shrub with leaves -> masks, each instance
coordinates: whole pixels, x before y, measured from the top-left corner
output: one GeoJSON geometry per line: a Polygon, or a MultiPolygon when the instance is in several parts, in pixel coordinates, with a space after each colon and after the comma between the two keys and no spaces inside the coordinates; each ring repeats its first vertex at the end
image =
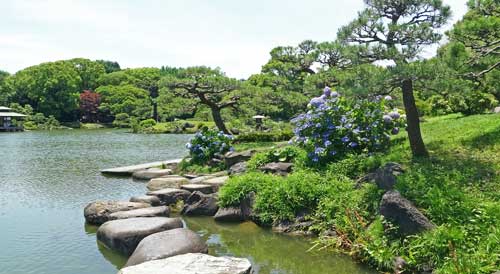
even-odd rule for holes
{"type": "Polygon", "coordinates": [[[200,164],[205,164],[214,158],[219,155],[224,155],[226,152],[234,150],[231,144],[234,136],[225,134],[221,131],[213,129],[203,128],[202,130],[197,132],[191,140],[186,144],[186,148],[189,149],[189,153],[193,163],[200,164]]]}
{"type": "Polygon", "coordinates": [[[310,103],[308,112],[300,115],[292,120],[296,127],[294,131],[296,143],[305,148],[311,161],[315,163],[324,163],[344,158],[347,154],[356,154],[376,152],[387,150],[390,144],[390,135],[399,133],[400,128],[405,126],[405,117],[396,109],[391,110],[386,106],[386,102],[392,100],[391,96],[373,98],[372,100],[364,99],[358,100],[341,97],[337,92],[333,92],[327,87],[321,97],[313,98],[310,103]]]}

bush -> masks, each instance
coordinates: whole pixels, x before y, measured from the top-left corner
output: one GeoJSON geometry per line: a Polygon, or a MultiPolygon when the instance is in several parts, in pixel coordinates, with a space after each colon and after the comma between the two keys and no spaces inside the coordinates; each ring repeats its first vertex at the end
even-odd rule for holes
{"type": "Polygon", "coordinates": [[[234,150],[233,149],[230,144],[230,143],[233,138],[231,135],[227,135],[220,131],[212,129],[203,128],[201,131],[197,132],[193,138],[186,144],[186,148],[189,149],[189,153],[193,163],[198,164],[206,164],[216,156],[223,156],[226,152],[234,150]]]}
{"type": "Polygon", "coordinates": [[[450,101],[453,107],[455,112],[459,112],[466,115],[480,114],[495,107],[499,103],[492,94],[475,91],[469,91],[462,95],[450,96],[450,101]]]}
{"type": "MultiPolygon", "coordinates": [[[[385,115],[386,110],[385,99],[365,100],[354,100],[341,97],[328,97],[324,95],[311,100],[310,109],[306,114],[302,114],[292,120],[296,127],[294,131],[296,135],[295,142],[306,149],[308,156],[313,163],[325,163],[344,158],[347,154],[354,154],[369,153],[387,150],[390,144],[390,133],[397,134],[400,127],[404,127],[404,119],[396,109],[385,115]]],[[[387,95],[387,99],[392,99],[387,95]]]]}
{"type": "Polygon", "coordinates": [[[286,147],[274,149],[267,151],[257,153],[248,161],[247,166],[249,169],[254,170],[268,163],[275,162],[295,162],[296,158],[305,159],[305,154],[303,150],[297,147],[293,146],[286,146],[286,147]]]}
{"type": "Polygon", "coordinates": [[[280,178],[276,176],[269,175],[258,172],[250,172],[239,176],[231,177],[225,185],[220,189],[219,194],[219,202],[218,202],[221,207],[226,207],[239,206],[241,201],[248,193],[253,192],[258,193],[260,189],[261,189],[269,185],[275,184],[280,178]]]}
{"type": "Polygon", "coordinates": [[[120,113],[115,116],[115,120],[113,122],[113,126],[116,127],[122,128],[126,128],[130,127],[130,118],[128,114],[126,113],[120,113]]]}
{"type": "Polygon", "coordinates": [[[148,119],[141,121],[139,125],[141,126],[139,127],[145,128],[149,128],[154,126],[155,124],[156,126],[156,121],[153,119],[148,119]]]}
{"type": "Polygon", "coordinates": [[[287,141],[291,139],[294,135],[292,131],[290,130],[279,130],[277,131],[272,131],[268,132],[260,131],[255,131],[244,133],[238,135],[235,141],[238,142],[270,142],[287,141]]]}
{"type": "Polygon", "coordinates": [[[36,124],[32,121],[26,121],[23,125],[25,129],[30,130],[36,130],[38,128],[36,124]]]}

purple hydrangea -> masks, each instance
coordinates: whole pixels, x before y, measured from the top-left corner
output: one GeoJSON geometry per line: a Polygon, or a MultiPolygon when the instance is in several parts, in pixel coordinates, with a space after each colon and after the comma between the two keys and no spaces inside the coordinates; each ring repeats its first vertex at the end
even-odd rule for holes
{"type": "Polygon", "coordinates": [[[310,100],[310,105],[317,108],[318,107],[322,106],[325,102],[326,101],[322,98],[320,97],[316,97],[310,100]]]}
{"type": "Polygon", "coordinates": [[[391,131],[392,134],[394,135],[398,134],[400,130],[399,129],[398,127],[394,127],[391,131]]]}
{"type": "Polygon", "coordinates": [[[400,114],[396,111],[392,111],[394,112],[389,113],[389,115],[392,119],[396,119],[395,120],[400,118],[400,114]]]}
{"type": "Polygon", "coordinates": [[[391,123],[393,119],[392,118],[391,116],[387,115],[383,115],[383,119],[385,123],[391,123]]]}
{"type": "Polygon", "coordinates": [[[394,99],[389,95],[387,95],[383,98],[387,101],[390,101],[394,99]]]}

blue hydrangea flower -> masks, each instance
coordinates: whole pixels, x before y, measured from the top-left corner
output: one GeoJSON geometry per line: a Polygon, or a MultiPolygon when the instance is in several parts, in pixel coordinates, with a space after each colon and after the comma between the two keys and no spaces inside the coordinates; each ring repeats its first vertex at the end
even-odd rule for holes
{"type": "Polygon", "coordinates": [[[349,140],[350,140],[348,136],[345,136],[341,138],[341,141],[345,143],[349,142],[349,140]]]}
{"type": "Polygon", "coordinates": [[[399,133],[399,129],[400,128],[396,127],[392,129],[391,133],[395,135],[399,133]]]}
{"type": "Polygon", "coordinates": [[[394,112],[389,113],[389,115],[392,119],[396,119],[395,120],[400,118],[400,114],[398,112],[394,111],[394,112]]]}
{"type": "Polygon", "coordinates": [[[352,142],[348,144],[350,145],[349,146],[353,148],[358,146],[358,143],[356,142],[352,142]]]}
{"type": "Polygon", "coordinates": [[[388,95],[383,98],[387,101],[391,101],[393,98],[389,95],[388,95]]]}
{"type": "Polygon", "coordinates": [[[392,120],[391,116],[387,115],[383,115],[383,119],[385,123],[391,123],[393,119],[392,120]]]}

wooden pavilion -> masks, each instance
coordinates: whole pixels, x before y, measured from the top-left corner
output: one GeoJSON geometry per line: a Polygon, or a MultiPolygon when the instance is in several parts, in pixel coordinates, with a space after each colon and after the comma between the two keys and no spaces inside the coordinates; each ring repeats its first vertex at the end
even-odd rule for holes
{"type": "Polygon", "coordinates": [[[6,107],[0,106],[0,132],[19,131],[23,131],[24,129],[22,125],[22,121],[26,115],[14,112],[10,108],[6,107]],[[13,119],[18,122],[17,123],[13,124],[13,119]]]}

